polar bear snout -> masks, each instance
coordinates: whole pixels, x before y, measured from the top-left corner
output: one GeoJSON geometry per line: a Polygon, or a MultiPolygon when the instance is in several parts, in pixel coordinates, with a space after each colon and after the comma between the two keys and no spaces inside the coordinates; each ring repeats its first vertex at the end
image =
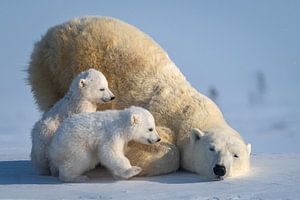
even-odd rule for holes
{"type": "Polygon", "coordinates": [[[147,140],[149,144],[153,144],[161,141],[161,139],[159,136],[156,140],[154,139],[147,139],[147,140]]]}
{"type": "Polygon", "coordinates": [[[216,164],[214,168],[213,169],[214,174],[218,176],[219,177],[221,177],[225,175],[226,173],[226,169],[224,165],[222,165],[216,164]]]}
{"type": "Polygon", "coordinates": [[[115,96],[111,96],[110,98],[102,98],[103,103],[104,102],[108,102],[111,101],[115,99],[115,96]]]}
{"type": "Polygon", "coordinates": [[[100,99],[104,102],[108,102],[111,101],[115,99],[115,95],[110,91],[108,91],[106,95],[105,95],[100,99]]]}
{"type": "Polygon", "coordinates": [[[155,128],[154,130],[150,135],[150,136],[147,141],[150,143],[148,144],[153,144],[158,142],[162,140],[161,139],[157,131],[156,130],[155,128]]]}

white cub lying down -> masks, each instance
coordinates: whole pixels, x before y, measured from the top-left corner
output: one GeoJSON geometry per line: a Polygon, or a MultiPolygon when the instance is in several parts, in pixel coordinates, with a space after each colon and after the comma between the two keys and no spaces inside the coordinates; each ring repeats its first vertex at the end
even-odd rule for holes
{"type": "Polygon", "coordinates": [[[99,162],[103,165],[116,177],[127,179],[132,177],[140,173],[142,169],[137,166],[131,166],[130,162],[124,155],[124,148],[130,140],[146,144],[151,144],[161,141],[156,129],[154,119],[150,112],[143,108],[133,106],[124,110],[109,110],[101,112],[87,113],[78,114],[65,120],[58,129],[49,147],[49,155],[51,166],[51,171],[53,175],[59,174],[59,178],[66,182],[78,182],[85,181],[88,177],[81,175],[85,172],[95,167],[99,162]]]}
{"type": "Polygon", "coordinates": [[[48,163],[47,154],[46,154],[49,143],[53,135],[62,121],[67,118],[75,114],[83,112],[95,112],[97,108],[97,104],[100,103],[107,102],[114,99],[114,96],[108,87],[108,83],[104,75],[100,72],[94,69],[89,69],[89,70],[82,72],[76,77],[75,77],[70,86],[69,90],[64,97],[60,100],[47,112],[43,114],[42,119],[37,122],[34,126],[31,133],[32,141],[31,158],[33,166],[38,169],[40,175],[49,175],[50,173],[48,163]]]}

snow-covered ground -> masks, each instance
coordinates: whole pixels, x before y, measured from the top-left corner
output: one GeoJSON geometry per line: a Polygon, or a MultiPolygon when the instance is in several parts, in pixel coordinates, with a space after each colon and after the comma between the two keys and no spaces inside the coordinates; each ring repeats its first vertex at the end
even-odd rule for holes
{"type": "Polygon", "coordinates": [[[300,11],[300,3],[296,1],[259,0],[249,1],[205,1],[180,2],[175,0],[157,1],[76,1],[70,0],[34,1],[0,0],[0,65],[1,69],[0,92],[0,199],[214,199],[300,199],[300,78],[300,29],[299,25],[300,11]],[[240,132],[247,142],[253,143],[252,168],[250,176],[221,181],[210,182],[194,174],[182,172],[156,177],[138,178],[128,181],[115,181],[101,169],[91,173],[92,180],[88,183],[80,184],[63,184],[55,178],[38,176],[31,167],[29,159],[30,145],[30,130],[34,123],[40,116],[28,87],[25,82],[26,75],[25,70],[35,41],[50,27],[73,17],[84,15],[104,15],[116,17],[135,25],[152,36],[168,53],[194,87],[205,94],[210,95],[209,88],[216,87],[217,94],[215,98],[229,123],[240,132]],[[263,78],[257,74],[262,74],[263,78]]]}
{"type": "Polygon", "coordinates": [[[98,169],[88,174],[93,178],[87,183],[66,184],[59,182],[55,177],[45,177],[39,176],[32,170],[30,162],[27,158],[25,160],[12,158],[0,161],[0,198],[5,199],[128,199],[132,200],[151,199],[167,199],[213,200],[226,199],[235,200],[244,199],[242,200],[279,199],[299,199],[300,195],[300,186],[299,182],[300,176],[300,154],[260,154],[251,156],[253,165],[251,175],[235,179],[229,179],[222,181],[208,181],[194,174],[182,172],[161,176],[144,178],[137,178],[127,181],[114,181],[107,172],[102,169],[98,169]]]}

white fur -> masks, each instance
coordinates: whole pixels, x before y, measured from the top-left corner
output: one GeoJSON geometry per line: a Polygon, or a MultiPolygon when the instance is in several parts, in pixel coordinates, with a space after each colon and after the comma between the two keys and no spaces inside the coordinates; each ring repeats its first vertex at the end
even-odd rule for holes
{"type": "Polygon", "coordinates": [[[101,112],[87,113],[78,114],[65,120],[61,125],[54,136],[49,148],[49,155],[51,166],[51,170],[52,174],[59,174],[59,178],[66,182],[78,182],[85,181],[87,177],[81,175],[85,172],[94,168],[97,163],[100,163],[109,169],[114,176],[126,179],[133,177],[141,172],[141,168],[136,166],[131,166],[130,162],[124,155],[124,146],[131,140],[146,144],[152,144],[159,141],[160,138],[155,128],[155,124],[153,116],[146,110],[142,108],[133,106],[124,110],[109,110],[101,112]]]}
{"type": "MultiPolygon", "coordinates": [[[[192,128],[197,128],[205,132],[212,131],[216,134],[220,133],[221,139],[225,133],[228,138],[225,142],[237,140],[238,133],[227,124],[219,108],[215,103],[192,87],[164,50],[152,39],[136,27],[115,19],[104,17],[80,17],[51,28],[35,46],[29,68],[29,79],[34,96],[41,109],[47,110],[49,105],[56,101],[58,95],[66,91],[74,72],[78,71],[77,65],[81,66],[80,71],[89,66],[94,66],[105,74],[108,78],[111,87],[118,98],[110,107],[104,106],[99,106],[99,110],[114,108],[120,109],[134,105],[147,108],[154,116],[159,126],[169,129],[174,133],[174,140],[164,142],[160,145],[152,145],[150,149],[142,145],[133,144],[131,149],[140,150],[141,154],[137,154],[133,151],[128,152],[128,157],[139,166],[143,166],[143,175],[158,175],[172,172],[178,169],[179,151],[182,160],[196,161],[201,153],[195,147],[193,153],[190,149],[185,150],[186,145],[192,128]],[[182,153],[187,151],[191,154],[182,153]]],[[[186,162],[182,168],[188,170],[195,168],[186,162]]],[[[198,172],[203,169],[200,164],[198,172]]],[[[241,151],[247,146],[243,145],[241,151]]]]}
{"type": "Polygon", "coordinates": [[[208,178],[220,180],[226,177],[233,177],[241,175],[245,175],[249,171],[250,161],[251,145],[249,144],[246,145],[238,133],[234,134],[232,129],[231,132],[223,132],[227,129],[216,130],[212,129],[206,132],[203,132],[198,129],[192,129],[190,136],[190,141],[186,145],[183,151],[182,165],[184,168],[197,173],[208,178]],[[225,168],[224,174],[221,175],[215,172],[214,168],[220,167],[220,166],[225,168]]]}
{"type": "Polygon", "coordinates": [[[73,80],[69,90],[66,95],[53,106],[48,112],[44,113],[42,117],[34,126],[31,133],[32,140],[31,159],[33,164],[38,170],[41,175],[49,175],[48,161],[46,154],[46,150],[53,135],[62,121],[67,118],[77,113],[86,112],[95,112],[97,108],[97,104],[105,102],[110,101],[113,96],[112,92],[108,89],[108,83],[104,75],[100,72],[94,69],[89,69],[89,70],[82,72],[73,80]]]}

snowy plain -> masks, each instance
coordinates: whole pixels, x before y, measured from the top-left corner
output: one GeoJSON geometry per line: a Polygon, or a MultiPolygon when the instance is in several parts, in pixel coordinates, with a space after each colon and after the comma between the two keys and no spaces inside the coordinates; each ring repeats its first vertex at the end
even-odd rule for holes
{"type": "Polygon", "coordinates": [[[208,2],[194,1],[187,3],[176,1],[112,1],[108,2],[98,1],[89,2],[83,1],[12,1],[0,1],[0,22],[1,26],[0,37],[0,65],[1,69],[0,90],[1,94],[0,113],[0,199],[193,199],[232,199],[300,199],[300,65],[300,28],[298,24],[300,16],[300,3],[296,1],[258,1],[240,2],[232,1],[220,2],[212,1],[208,2]],[[129,181],[114,181],[103,169],[90,172],[91,182],[79,184],[63,184],[55,178],[38,176],[31,166],[29,158],[30,146],[30,130],[34,123],[40,116],[26,82],[26,68],[34,44],[49,27],[74,17],[85,15],[103,15],[115,17],[131,23],[150,35],[167,51],[172,59],[195,88],[207,95],[211,95],[210,88],[214,87],[217,91],[216,101],[222,110],[227,121],[240,132],[247,142],[252,143],[252,168],[249,176],[212,182],[193,174],[181,171],[164,176],[135,178],[129,181]],[[261,90],[257,74],[263,73],[265,89],[261,90]]]}
{"type": "Polygon", "coordinates": [[[1,178],[0,183],[0,190],[1,198],[6,199],[106,199],[126,199],[139,200],[143,199],[147,200],[156,199],[169,200],[167,199],[216,200],[222,199],[235,200],[244,199],[248,200],[273,199],[298,199],[300,194],[298,181],[300,177],[299,162],[300,156],[291,154],[287,155],[275,154],[270,155],[264,154],[252,156],[253,165],[252,174],[246,177],[235,179],[229,179],[222,181],[214,181],[210,182],[196,175],[185,172],[179,172],[172,174],[162,176],[143,178],[135,178],[129,181],[114,181],[103,169],[94,171],[89,174],[92,178],[88,183],[65,184],[60,182],[55,177],[42,177],[37,175],[32,169],[29,160],[18,160],[0,161],[0,174],[1,178]]]}

